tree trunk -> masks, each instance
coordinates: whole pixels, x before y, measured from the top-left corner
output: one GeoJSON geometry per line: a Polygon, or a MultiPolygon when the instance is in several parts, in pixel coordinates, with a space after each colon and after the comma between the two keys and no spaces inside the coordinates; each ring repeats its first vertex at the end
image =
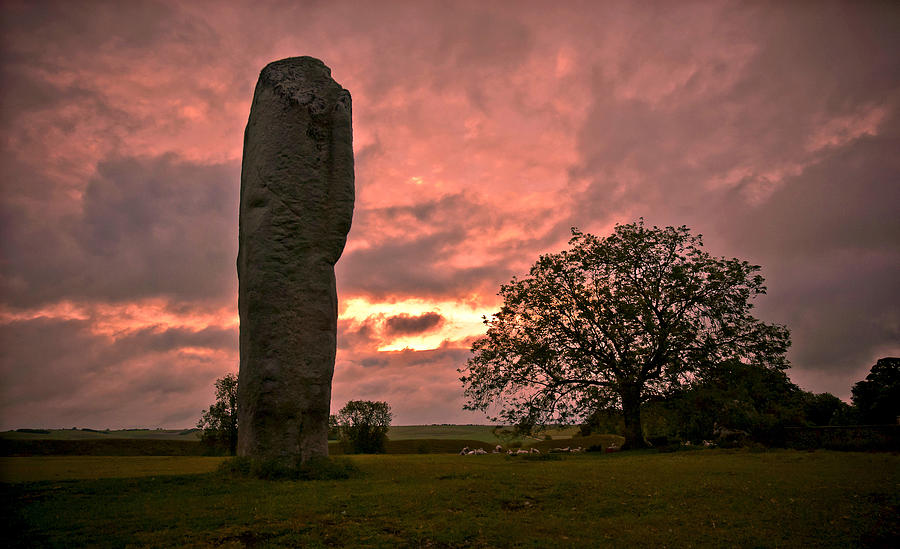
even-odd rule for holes
{"type": "Polygon", "coordinates": [[[641,400],[640,396],[641,386],[627,386],[622,388],[622,399],[625,433],[625,441],[622,449],[635,449],[648,447],[643,435],[641,419],[641,400]]]}

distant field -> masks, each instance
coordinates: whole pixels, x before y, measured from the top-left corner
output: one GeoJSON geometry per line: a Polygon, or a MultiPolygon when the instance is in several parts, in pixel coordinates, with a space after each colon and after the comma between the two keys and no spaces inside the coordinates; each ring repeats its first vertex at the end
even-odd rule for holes
{"type": "Polygon", "coordinates": [[[15,440],[72,440],[123,439],[177,440],[190,441],[199,440],[199,431],[195,429],[177,429],[171,430],[155,429],[104,430],[82,429],[31,429],[25,430],[0,432],[0,438],[15,440]],[[48,431],[46,432],[33,432],[35,431],[48,431]]]}
{"type": "MultiPolygon", "coordinates": [[[[103,431],[88,429],[66,429],[44,430],[31,429],[0,433],[0,456],[81,455],[106,456],[200,456],[209,453],[209,449],[199,443],[199,432],[195,430],[125,430],[103,431]]],[[[577,428],[549,429],[541,433],[540,437],[511,437],[508,432],[499,437],[494,434],[495,427],[482,425],[421,425],[417,426],[392,426],[388,434],[387,453],[458,453],[464,446],[491,449],[496,445],[570,445],[565,440],[577,433],[577,428]],[[552,436],[553,442],[542,440],[547,436],[552,436]]],[[[330,453],[339,454],[341,449],[332,441],[330,453]]],[[[590,445],[584,442],[571,442],[572,445],[590,445]]]]}
{"type": "Polygon", "coordinates": [[[394,440],[439,439],[457,439],[476,440],[496,444],[498,439],[493,433],[494,426],[472,425],[416,425],[414,426],[391,426],[388,432],[388,439],[394,440]]]}
{"type": "Polygon", "coordinates": [[[209,470],[216,458],[174,458],[158,460],[143,458],[17,458],[35,461],[31,466],[0,460],[10,479],[17,474],[20,482],[0,483],[6,541],[11,546],[284,546],[591,547],[602,546],[647,547],[891,547],[900,536],[900,456],[883,453],[701,450],[669,453],[580,454],[547,461],[502,456],[408,455],[354,456],[348,458],[362,470],[359,477],[341,481],[275,482],[226,477],[216,473],[160,476],[209,470]],[[62,481],[75,475],[107,475],[112,469],[118,477],[131,471],[136,477],[62,481]],[[46,477],[44,482],[23,482],[46,477]]]}
{"type": "MultiPolygon", "coordinates": [[[[72,440],[125,439],[178,440],[199,440],[199,431],[195,429],[134,429],[128,430],[56,429],[44,430],[32,429],[26,431],[48,431],[46,432],[35,432],[11,431],[0,432],[0,439],[25,440],[72,440]]],[[[444,439],[477,440],[490,443],[497,443],[499,439],[492,433],[496,426],[484,425],[415,425],[411,426],[391,426],[388,435],[391,440],[444,439]]],[[[577,428],[547,429],[541,436],[548,434],[556,438],[567,438],[578,432],[577,428]]]]}
{"type": "MultiPolygon", "coordinates": [[[[496,426],[484,425],[417,425],[413,426],[391,426],[388,433],[389,440],[441,439],[460,439],[475,440],[495,444],[502,442],[506,439],[499,439],[494,433],[496,426]]],[[[570,437],[578,432],[578,427],[570,427],[566,428],[557,428],[549,429],[541,433],[541,437],[549,435],[556,439],[570,437]]],[[[531,441],[535,439],[518,437],[511,440],[526,441],[531,441]]]]}

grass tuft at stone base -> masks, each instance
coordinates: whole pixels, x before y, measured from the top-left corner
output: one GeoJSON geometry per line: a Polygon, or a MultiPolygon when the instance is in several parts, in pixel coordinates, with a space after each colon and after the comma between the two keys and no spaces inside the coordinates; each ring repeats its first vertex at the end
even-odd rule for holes
{"type": "Polygon", "coordinates": [[[331,458],[325,457],[311,459],[304,463],[298,463],[287,465],[282,461],[272,459],[264,460],[245,457],[234,457],[223,462],[218,469],[219,473],[231,476],[251,477],[267,480],[337,480],[353,478],[361,476],[360,470],[350,461],[344,458],[331,458]]]}

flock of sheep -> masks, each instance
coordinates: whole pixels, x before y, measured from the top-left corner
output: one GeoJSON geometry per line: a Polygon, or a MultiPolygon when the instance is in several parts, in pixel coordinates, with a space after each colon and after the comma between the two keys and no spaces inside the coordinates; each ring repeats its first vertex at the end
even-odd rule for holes
{"type": "MultiPolygon", "coordinates": [[[[505,453],[511,456],[527,454],[542,454],[537,448],[523,449],[514,449],[510,448],[505,453]]],[[[548,453],[580,453],[585,452],[585,448],[580,446],[576,447],[553,448],[548,453]]],[[[477,448],[471,449],[466,445],[459,453],[459,455],[485,455],[489,453],[481,447],[477,448]]],[[[491,453],[498,454],[504,453],[504,451],[501,445],[497,445],[491,453]]]]}
{"type": "MultiPolygon", "coordinates": [[[[472,449],[467,446],[462,448],[458,455],[475,455],[500,454],[505,453],[502,445],[497,445],[492,452],[488,452],[480,447],[472,449]]],[[[505,451],[508,456],[514,456],[528,454],[542,454],[537,448],[523,449],[515,449],[511,448],[505,451]]],[[[579,445],[578,447],[551,448],[548,453],[581,453],[587,450],[579,445]]],[[[616,444],[612,444],[605,448],[605,453],[616,452],[620,449],[616,444]]],[[[708,447],[715,447],[715,442],[704,440],[701,446],[708,447]]],[[[681,442],[682,446],[693,446],[689,440],[688,442],[681,442]]]]}

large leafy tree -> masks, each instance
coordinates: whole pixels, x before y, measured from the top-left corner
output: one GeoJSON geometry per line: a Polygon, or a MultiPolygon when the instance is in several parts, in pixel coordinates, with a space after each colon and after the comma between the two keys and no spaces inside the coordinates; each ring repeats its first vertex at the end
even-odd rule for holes
{"type": "Polygon", "coordinates": [[[366,401],[358,400],[348,402],[337,414],[337,422],[339,426],[341,439],[346,451],[354,453],[384,453],[387,434],[392,418],[392,413],[388,403],[381,401],[366,401]]]}
{"type": "Polygon", "coordinates": [[[201,440],[215,447],[225,448],[232,455],[236,454],[238,430],[237,401],[237,390],[238,380],[235,374],[231,373],[215,381],[215,402],[207,409],[203,411],[197,426],[202,430],[201,440]]]}
{"type": "Polygon", "coordinates": [[[761,322],[752,315],[752,299],[766,291],[759,267],[742,260],[713,257],[702,249],[702,240],[685,227],[647,228],[642,221],[615,227],[614,233],[604,239],[573,229],[569,250],[541,256],[526,277],[501,286],[502,308],[485,322],[488,333],[473,344],[473,355],[461,371],[468,409],[488,411],[494,420],[525,426],[585,419],[592,411],[612,405],[623,411],[627,447],[645,446],[641,423],[641,403],[693,380],[700,370],[731,360],[782,371],[788,364],[784,355],[791,341],[786,327],[761,322]]]}

